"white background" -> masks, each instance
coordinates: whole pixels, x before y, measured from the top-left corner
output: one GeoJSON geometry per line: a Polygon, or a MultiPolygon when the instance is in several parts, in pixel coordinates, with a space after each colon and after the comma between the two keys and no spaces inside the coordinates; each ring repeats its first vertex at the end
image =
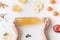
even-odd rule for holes
{"type": "MultiPolygon", "coordinates": [[[[51,25],[48,29],[47,31],[47,35],[49,40],[60,40],[60,33],[55,33],[53,30],[53,25],[58,24],[60,24],[60,15],[59,15],[56,17],[53,16],[52,13],[54,11],[57,11],[60,13],[60,0],[56,0],[56,3],[55,4],[51,4],[50,5],[49,0],[38,0],[42,2],[44,6],[43,10],[39,11],[41,12],[36,14],[32,12],[32,4],[36,1],[34,0],[27,0],[27,3],[26,4],[22,4],[17,1],[19,0],[0,0],[2,2],[7,4],[8,5],[10,6],[5,8],[6,9],[0,8],[0,13],[7,13],[6,19],[7,17],[8,22],[3,21],[2,23],[0,20],[0,33],[1,37],[0,35],[0,40],[3,40],[3,35],[5,32],[5,31],[9,33],[10,35],[10,39],[8,40],[15,40],[15,34],[12,27],[13,27],[12,24],[13,26],[13,22],[16,16],[17,17],[40,17],[38,18],[46,17],[50,17],[51,19],[51,25]],[[15,5],[15,4],[19,5],[22,9],[22,11],[18,13],[17,12],[13,12],[12,9],[13,5],[15,5]],[[53,8],[53,9],[54,10],[50,12],[47,11],[47,7],[50,6],[53,8]],[[3,27],[2,25],[3,23],[3,27]]],[[[43,25],[41,25],[37,24],[39,25],[34,25],[34,28],[33,25],[31,25],[32,27],[29,26],[29,27],[22,28],[22,39],[20,40],[42,40],[41,27],[42,29],[43,25]],[[29,34],[33,37],[29,38],[25,38],[25,34],[26,35],[29,34]]]]}

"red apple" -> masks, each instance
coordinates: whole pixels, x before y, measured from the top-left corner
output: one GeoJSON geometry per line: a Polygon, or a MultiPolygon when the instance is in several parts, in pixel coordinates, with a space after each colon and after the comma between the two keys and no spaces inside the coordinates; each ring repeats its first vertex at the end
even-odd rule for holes
{"type": "Polygon", "coordinates": [[[60,32],[60,25],[58,24],[53,26],[53,30],[56,32],[60,32]]]}

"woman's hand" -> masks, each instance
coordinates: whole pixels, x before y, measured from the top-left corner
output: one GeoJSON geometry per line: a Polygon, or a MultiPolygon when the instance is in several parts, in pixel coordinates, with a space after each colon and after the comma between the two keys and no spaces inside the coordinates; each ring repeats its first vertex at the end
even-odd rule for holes
{"type": "Polygon", "coordinates": [[[46,35],[46,31],[50,24],[50,18],[45,18],[44,16],[44,26],[42,32],[42,34],[43,40],[48,40],[47,36],[46,35]]]}
{"type": "Polygon", "coordinates": [[[16,26],[15,25],[14,23],[13,25],[13,29],[15,33],[16,37],[16,40],[18,40],[18,31],[16,26]]]}
{"type": "Polygon", "coordinates": [[[50,18],[45,18],[44,16],[44,25],[43,30],[47,30],[48,26],[49,28],[50,22],[50,18]]]}

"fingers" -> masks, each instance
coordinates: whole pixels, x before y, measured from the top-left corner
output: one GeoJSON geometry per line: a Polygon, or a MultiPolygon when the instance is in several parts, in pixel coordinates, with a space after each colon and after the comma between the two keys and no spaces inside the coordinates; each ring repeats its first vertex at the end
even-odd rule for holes
{"type": "Polygon", "coordinates": [[[47,26],[51,25],[50,24],[50,18],[47,18],[47,26]]]}
{"type": "Polygon", "coordinates": [[[43,22],[45,22],[46,18],[47,17],[43,17],[43,22]]]}
{"type": "Polygon", "coordinates": [[[49,21],[45,20],[44,26],[47,26],[48,22],[49,21]]]}
{"type": "Polygon", "coordinates": [[[45,18],[43,18],[44,20],[44,29],[47,29],[49,27],[50,23],[50,18],[43,17],[45,18]]]}
{"type": "Polygon", "coordinates": [[[15,23],[13,23],[13,29],[16,35],[18,36],[18,31],[16,25],[15,27],[15,23]]]}
{"type": "Polygon", "coordinates": [[[43,17],[44,24],[45,23],[47,22],[50,23],[50,18],[43,17]]]}

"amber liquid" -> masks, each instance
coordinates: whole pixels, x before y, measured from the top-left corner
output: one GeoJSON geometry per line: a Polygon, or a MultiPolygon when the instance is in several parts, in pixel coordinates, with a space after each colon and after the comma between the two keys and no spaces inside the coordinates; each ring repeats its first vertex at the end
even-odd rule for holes
{"type": "Polygon", "coordinates": [[[44,21],[40,18],[32,17],[24,17],[22,18],[16,18],[15,21],[16,26],[28,25],[41,23],[44,21]]]}

